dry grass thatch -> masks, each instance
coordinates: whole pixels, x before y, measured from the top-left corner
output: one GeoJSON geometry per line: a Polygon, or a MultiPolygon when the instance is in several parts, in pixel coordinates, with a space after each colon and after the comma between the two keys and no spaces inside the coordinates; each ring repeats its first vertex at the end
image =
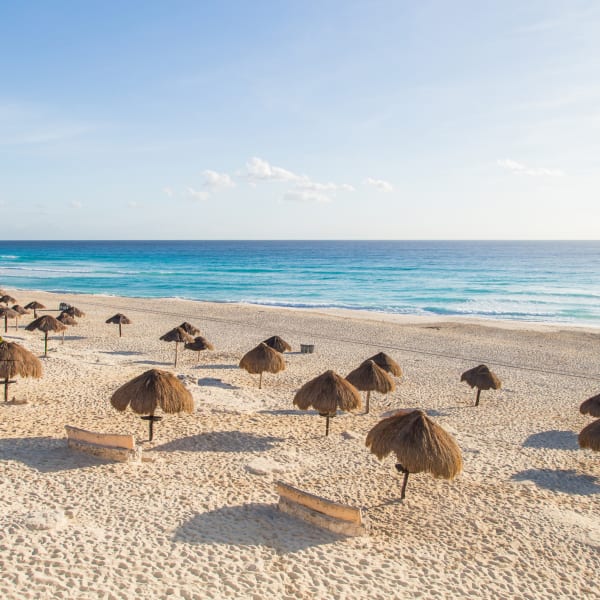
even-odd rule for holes
{"type": "Polygon", "coordinates": [[[501,383],[498,377],[485,365],[481,364],[462,373],[460,381],[466,381],[471,388],[477,388],[481,390],[487,390],[492,389],[496,390],[501,388],[501,383]]]}
{"type": "Polygon", "coordinates": [[[37,301],[33,301],[24,306],[27,309],[35,310],[40,309],[46,309],[45,305],[44,305],[37,301]]]}
{"type": "Polygon", "coordinates": [[[5,318],[3,319],[13,318],[17,318],[19,317],[19,313],[12,309],[7,306],[3,306],[5,307],[0,307],[0,317],[5,318]]]}
{"type": "Polygon", "coordinates": [[[30,331],[39,330],[46,333],[53,331],[58,332],[64,331],[67,327],[51,315],[45,315],[36,319],[26,326],[26,330],[30,331]]]}
{"type": "Polygon", "coordinates": [[[193,341],[193,337],[180,327],[176,327],[160,337],[160,340],[168,342],[174,342],[178,343],[180,342],[189,343],[193,341]]]}
{"type": "Polygon", "coordinates": [[[586,414],[596,418],[600,418],[600,393],[590,398],[583,402],[580,406],[580,413],[585,415],[586,414]]]}
{"type": "Polygon", "coordinates": [[[263,341],[263,343],[280,353],[286,352],[290,352],[292,350],[291,345],[284,340],[279,336],[275,335],[263,341]]]}
{"type": "Polygon", "coordinates": [[[16,303],[17,301],[15,298],[7,294],[0,296],[0,303],[2,303],[6,305],[16,303]]]}
{"type": "Polygon", "coordinates": [[[188,322],[185,322],[185,321],[178,326],[191,336],[200,336],[201,332],[200,330],[193,325],[188,322]]]}
{"type": "Polygon", "coordinates": [[[12,305],[12,309],[20,315],[30,314],[30,311],[21,306],[17,304],[13,306],[12,305]]]}
{"type": "Polygon", "coordinates": [[[131,324],[131,322],[129,318],[123,314],[119,313],[118,313],[106,320],[107,325],[108,324],[131,324]]]}
{"type": "Polygon", "coordinates": [[[597,452],[600,452],[600,419],[598,419],[586,426],[580,433],[578,437],[578,442],[580,447],[590,449],[597,452]]]}
{"type": "Polygon", "coordinates": [[[0,338],[0,378],[4,379],[4,401],[8,401],[8,386],[11,378],[16,376],[38,378],[42,376],[42,368],[40,360],[26,349],[17,343],[5,341],[0,338]]]}
{"type": "Polygon", "coordinates": [[[429,472],[435,477],[441,477],[447,479],[453,479],[462,469],[462,458],[460,449],[453,437],[441,427],[428,418],[422,410],[416,410],[408,413],[389,417],[381,421],[371,429],[366,438],[366,445],[378,458],[382,459],[392,452],[396,455],[398,461],[409,473],[429,472]]]}
{"type": "Polygon", "coordinates": [[[384,394],[395,391],[395,383],[387,372],[380,367],[372,360],[367,360],[349,374],[345,379],[360,391],[375,391],[384,394]]]}
{"type": "Polygon", "coordinates": [[[313,407],[322,414],[335,414],[338,408],[344,411],[349,411],[361,408],[361,395],[354,386],[332,370],[328,371],[304,384],[295,395],[293,404],[303,410],[313,407]]]}
{"type": "Polygon", "coordinates": [[[186,349],[196,351],[210,350],[214,350],[214,346],[207,340],[201,336],[195,337],[193,342],[186,343],[184,347],[186,349]]]}
{"type": "Polygon", "coordinates": [[[393,376],[400,377],[402,376],[402,370],[398,363],[393,360],[390,356],[382,352],[380,352],[367,359],[367,361],[371,359],[374,363],[385,371],[391,373],[393,376]]]}
{"type": "Polygon", "coordinates": [[[128,405],[136,414],[153,415],[158,407],[165,413],[193,412],[194,408],[193,399],[191,393],[176,376],[169,372],[156,369],[151,369],[136,377],[119,388],[113,394],[110,401],[113,407],[120,411],[125,411],[128,405]]]}
{"type": "Polygon", "coordinates": [[[39,378],[42,374],[42,366],[40,360],[28,350],[17,343],[4,340],[0,342],[0,378],[9,379],[16,376],[39,378]]]}
{"type": "Polygon", "coordinates": [[[64,311],[62,312],[66,312],[69,316],[80,318],[85,316],[85,313],[76,307],[75,306],[71,306],[64,311]]]}
{"type": "Polygon", "coordinates": [[[265,372],[273,373],[277,373],[285,369],[285,362],[280,353],[274,350],[263,343],[260,344],[245,354],[240,361],[239,366],[251,374],[257,374],[265,372]]]}
{"type": "Polygon", "coordinates": [[[64,325],[70,326],[74,326],[78,324],[74,317],[63,311],[56,319],[64,325]]]}

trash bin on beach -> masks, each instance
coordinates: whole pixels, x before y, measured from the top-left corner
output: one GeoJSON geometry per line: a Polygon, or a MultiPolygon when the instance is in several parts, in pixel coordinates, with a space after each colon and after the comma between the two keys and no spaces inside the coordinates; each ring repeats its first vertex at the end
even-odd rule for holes
{"type": "Polygon", "coordinates": [[[313,353],[315,348],[314,344],[302,344],[300,345],[301,351],[301,353],[313,353]]]}

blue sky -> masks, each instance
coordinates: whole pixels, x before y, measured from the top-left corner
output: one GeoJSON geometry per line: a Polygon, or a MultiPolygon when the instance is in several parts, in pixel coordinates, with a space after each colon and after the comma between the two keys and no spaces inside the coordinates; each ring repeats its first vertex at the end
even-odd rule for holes
{"type": "Polygon", "coordinates": [[[301,2],[69,1],[0,3],[0,238],[6,239],[598,239],[600,228],[600,3],[593,1],[527,1],[301,2]]]}

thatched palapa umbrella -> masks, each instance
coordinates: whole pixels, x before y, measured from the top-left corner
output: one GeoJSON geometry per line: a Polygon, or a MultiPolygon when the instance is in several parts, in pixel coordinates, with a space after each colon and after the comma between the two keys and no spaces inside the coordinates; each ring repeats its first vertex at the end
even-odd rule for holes
{"type": "Polygon", "coordinates": [[[388,355],[383,352],[380,352],[365,360],[372,360],[374,363],[385,371],[392,374],[393,376],[400,377],[402,376],[402,370],[398,363],[395,361],[388,355]]]}
{"type": "Polygon", "coordinates": [[[187,333],[180,327],[176,327],[160,337],[160,340],[168,342],[175,342],[175,353],[174,366],[177,367],[178,347],[179,342],[189,343],[193,342],[193,337],[187,333]]]}
{"type": "Polygon", "coordinates": [[[76,307],[75,306],[71,306],[62,312],[66,312],[69,316],[74,317],[81,318],[85,316],[85,313],[76,307]]]}
{"type": "Polygon", "coordinates": [[[18,313],[18,315],[15,319],[15,329],[18,329],[18,319],[22,316],[28,314],[30,314],[30,311],[29,311],[23,307],[17,304],[13,305],[11,309],[18,313]]]}
{"type": "Polygon", "coordinates": [[[33,310],[34,312],[34,319],[38,318],[37,314],[37,310],[46,309],[45,305],[44,305],[37,301],[33,301],[24,306],[26,309],[33,310]]]}
{"type": "Polygon", "coordinates": [[[39,330],[44,332],[44,356],[47,356],[47,348],[48,334],[50,331],[61,332],[65,330],[67,327],[51,315],[45,315],[36,319],[26,326],[26,330],[30,331],[39,330]]]}
{"type": "Polygon", "coordinates": [[[471,388],[477,387],[477,390],[475,406],[479,405],[480,394],[482,390],[487,390],[492,389],[496,390],[501,388],[501,381],[486,365],[482,364],[464,372],[461,376],[461,382],[466,381],[471,388]]]}
{"type": "MultiPolygon", "coordinates": [[[[74,326],[78,324],[75,318],[70,315],[64,310],[57,318],[58,321],[64,325],[69,326],[74,326]]],[[[62,332],[62,343],[64,343],[65,331],[64,329],[62,332]]]]}
{"type": "Polygon", "coordinates": [[[260,344],[245,354],[240,361],[239,366],[251,374],[259,374],[259,390],[262,386],[262,372],[277,373],[285,369],[285,361],[280,353],[261,342],[260,344]]]}
{"type": "Polygon", "coordinates": [[[4,401],[8,401],[8,385],[16,382],[10,379],[16,376],[39,378],[42,374],[42,368],[40,360],[26,349],[17,343],[5,341],[0,339],[0,378],[4,379],[4,401]]]}
{"type": "Polygon", "coordinates": [[[600,453],[600,419],[598,419],[586,426],[580,433],[578,437],[578,443],[581,448],[587,448],[600,453]]]}
{"type": "Polygon", "coordinates": [[[600,418],[600,393],[590,398],[583,402],[580,406],[580,414],[587,414],[593,417],[600,418]]]}
{"type": "Polygon", "coordinates": [[[199,336],[201,335],[201,331],[193,325],[188,322],[183,322],[178,326],[191,336],[199,336]]]}
{"type": "Polygon", "coordinates": [[[304,384],[295,395],[293,404],[303,410],[313,407],[318,411],[320,415],[326,418],[326,426],[325,435],[328,436],[330,419],[336,415],[338,408],[344,411],[351,411],[361,407],[361,399],[360,394],[354,386],[332,370],[328,371],[304,384]]]}
{"type": "Polygon", "coordinates": [[[118,324],[119,328],[119,337],[122,337],[122,325],[131,324],[131,322],[129,318],[123,314],[118,313],[106,320],[106,324],[118,324]]]}
{"type": "Polygon", "coordinates": [[[411,411],[401,411],[396,415],[384,419],[371,429],[366,438],[366,445],[380,460],[393,451],[396,455],[398,462],[396,469],[404,475],[400,499],[404,499],[409,473],[429,472],[435,477],[453,479],[462,469],[462,458],[460,449],[453,437],[441,427],[428,418],[422,410],[411,411]]]}
{"type": "Polygon", "coordinates": [[[158,407],[164,412],[170,414],[183,412],[190,413],[194,410],[193,398],[190,392],[177,377],[171,373],[156,369],[151,369],[136,377],[116,390],[113,394],[110,401],[113,407],[120,411],[125,411],[128,404],[135,413],[148,416],[141,418],[149,421],[149,441],[153,440],[153,423],[162,418],[154,415],[158,407]]]}
{"type": "Polygon", "coordinates": [[[3,306],[5,307],[0,307],[0,317],[4,317],[5,327],[5,332],[9,331],[8,330],[8,319],[13,318],[17,319],[19,315],[17,312],[7,306],[3,306]]]}
{"type": "Polygon", "coordinates": [[[184,348],[187,349],[192,350],[197,352],[198,363],[199,362],[200,356],[200,352],[206,350],[214,350],[214,346],[207,340],[201,336],[196,336],[193,342],[185,343],[184,348]]]}
{"type": "Polygon", "coordinates": [[[380,367],[371,359],[365,361],[357,368],[352,371],[345,379],[360,391],[366,391],[366,413],[369,414],[370,402],[370,395],[372,391],[386,394],[395,390],[395,384],[390,375],[380,367]]]}
{"type": "Polygon", "coordinates": [[[8,304],[13,304],[17,302],[17,300],[11,296],[7,294],[3,294],[5,295],[0,296],[0,303],[2,303],[8,306],[8,304]]]}
{"type": "Polygon", "coordinates": [[[289,352],[292,350],[291,345],[284,340],[279,336],[275,335],[263,341],[263,343],[280,353],[289,352]]]}

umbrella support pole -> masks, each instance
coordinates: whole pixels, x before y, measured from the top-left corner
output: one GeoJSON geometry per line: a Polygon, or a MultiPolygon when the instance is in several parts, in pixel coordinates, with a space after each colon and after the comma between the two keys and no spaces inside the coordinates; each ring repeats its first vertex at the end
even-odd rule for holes
{"type": "Polygon", "coordinates": [[[9,332],[8,331],[7,324],[7,318],[5,315],[5,333],[9,332]]]}
{"type": "Polygon", "coordinates": [[[176,343],[175,350],[175,354],[174,367],[178,366],[177,365],[178,349],[178,342],[174,342],[176,343]]]}
{"type": "Polygon", "coordinates": [[[410,473],[402,464],[398,463],[395,466],[396,470],[404,475],[403,480],[401,491],[401,500],[405,500],[405,495],[408,479],[410,473]]]}
{"type": "Polygon", "coordinates": [[[4,401],[8,403],[8,386],[11,384],[16,383],[16,380],[10,380],[6,377],[3,383],[4,385],[4,401]]]}
{"type": "Polygon", "coordinates": [[[46,358],[47,354],[47,348],[48,334],[47,332],[43,332],[45,333],[44,342],[44,355],[46,358]]]}
{"type": "Polygon", "coordinates": [[[259,389],[262,389],[262,371],[259,375],[259,389]]]}
{"type": "Polygon", "coordinates": [[[479,387],[476,395],[476,399],[475,406],[479,406],[480,396],[481,392],[481,388],[480,390],[479,387]]]}
{"type": "Polygon", "coordinates": [[[369,414],[370,406],[370,391],[367,391],[366,398],[366,414],[369,414]]]}
{"type": "Polygon", "coordinates": [[[122,326],[120,322],[119,323],[119,337],[122,337],[122,326]]]}
{"type": "Polygon", "coordinates": [[[149,423],[149,440],[147,441],[152,441],[153,439],[153,426],[154,422],[157,422],[162,420],[162,416],[148,415],[146,416],[142,416],[141,419],[143,420],[147,420],[149,423]]]}
{"type": "Polygon", "coordinates": [[[327,436],[329,435],[330,421],[330,417],[328,414],[326,417],[326,430],[325,435],[327,436]]]}

